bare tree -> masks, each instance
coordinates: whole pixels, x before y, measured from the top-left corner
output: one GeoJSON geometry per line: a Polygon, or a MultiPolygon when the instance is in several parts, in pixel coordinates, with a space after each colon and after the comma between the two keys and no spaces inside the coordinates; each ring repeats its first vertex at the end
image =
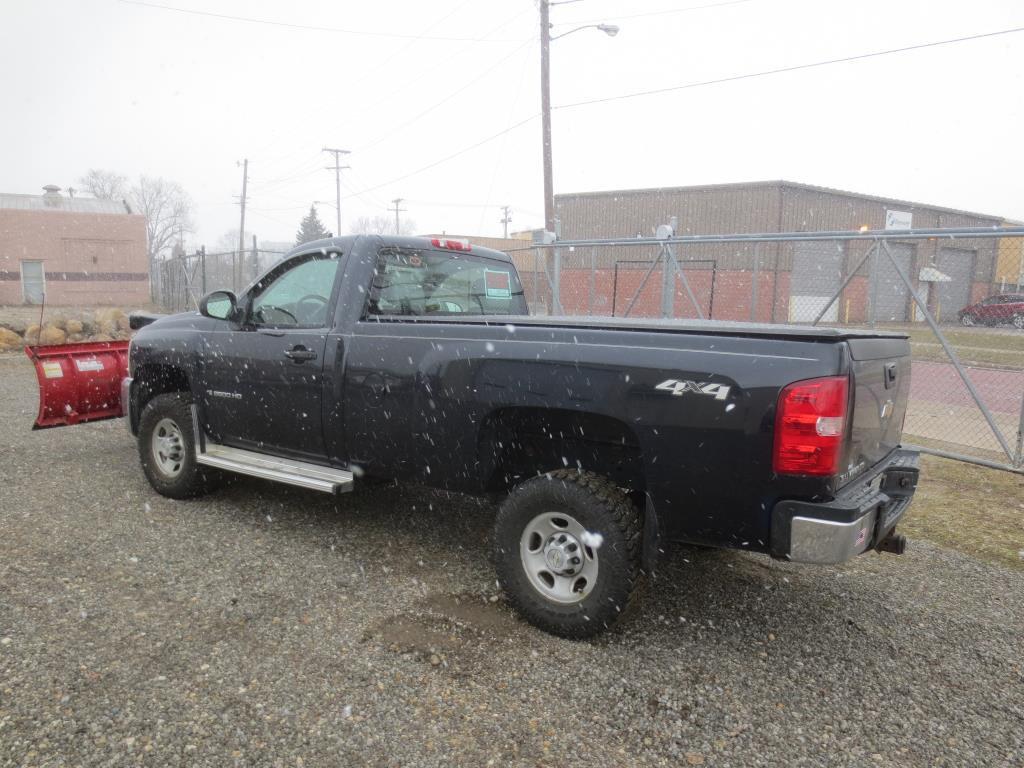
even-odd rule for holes
{"type": "Polygon", "coordinates": [[[178,183],[161,178],[142,175],[129,191],[129,203],[134,213],[142,214],[146,219],[147,241],[147,252],[151,264],[171,247],[174,241],[193,231],[193,203],[190,197],[178,183]]]}
{"type": "Polygon", "coordinates": [[[179,183],[158,177],[140,176],[136,182],[129,187],[127,178],[121,174],[101,169],[90,169],[78,180],[81,187],[99,199],[126,200],[132,212],[146,216],[147,253],[150,264],[169,250],[174,243],[194,231],[193,214],[194,204],[179,183]]]}
{"type": "MultiPolygon", "coordinates": [[[[239,229],[236,227],[225,232],[219,237],[213,247],[213,252],[221,253],[226,252],[232,252],[237,250],[239,241],[239,229]]],[[[246,231],[243,241],[247,248],[251,247],[252,234],[250,231],[246,231]]]]}
{"type": "Polygon", "coordinates": [[[101,169],[89,169],[78,181],[79,186],[95,197],[100,199],[121,201],[128,197],[128,181],[125,176],[101,169]]]}
{"type": "MultiPolygon", "coordinates": [[[[395,221],[390,217],[378,215],[373,217],[365,216],[358,217],[351,223],[351,234],[367,234],[386,235],[395,234],[395,221]]],[[[413,234],[416,228],[415,222],[409,218],[400,221],[400,230],[399,234],[404,235],[413,234]]]]}

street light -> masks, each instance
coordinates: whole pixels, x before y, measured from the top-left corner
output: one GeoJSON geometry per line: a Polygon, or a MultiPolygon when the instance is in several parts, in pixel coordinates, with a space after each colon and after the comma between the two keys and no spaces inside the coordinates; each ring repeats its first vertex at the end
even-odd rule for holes
{"type": "Polygon", "coordinates": [[[555,232],[555,223],[552,160],[550,88],[549,42],[584,29],[595,28],[612,37],[618,34],[619,26],[607,24],[590,24],[578,27],[553,37],[550,33],[549,10],[550,5],[559,3],[551,0],[540,0],[541,68],[542,132],[543,166],[545,209],[545,231],[555,232]]]}
{"type": "Polygon", "coordinates": [[[602,24],[590,24],[578,27],[561,34],[548,38],[552,41],[556,40],[578,31],[590,28],[595,28],[605,33],[610,37],[616,36],[621,29],[616,25],[602,24]]]}

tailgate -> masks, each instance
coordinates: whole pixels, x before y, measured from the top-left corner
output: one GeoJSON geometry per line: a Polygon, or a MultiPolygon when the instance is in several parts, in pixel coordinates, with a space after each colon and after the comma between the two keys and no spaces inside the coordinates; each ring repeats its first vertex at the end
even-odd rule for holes
{"type": "Polygon", "coordinates": [[[839,476],[840,485],[844,485],[870,467],[882,460],[899,445],[909,396],[911,359],[909,340],[895,338],[865,338],[848,340],[851,357],[853,396],[850,443],[847,450],[844,472],[839,476]]]}

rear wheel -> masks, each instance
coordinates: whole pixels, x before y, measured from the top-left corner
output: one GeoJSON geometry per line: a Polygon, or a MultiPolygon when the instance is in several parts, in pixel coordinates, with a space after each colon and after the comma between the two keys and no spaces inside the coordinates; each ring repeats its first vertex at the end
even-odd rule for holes
{"type": "Polygon", "coordinates": [[[171,498],[182,499],[196,496],[206,492],[212,488],[217,478],[217,472],[198,465],[195,459],[195,441],[192,422],[190,397],[184,393],[169,393],[156,396],[148,403],[141,414],[138,435],[138,450],[143,470],[151,486],[160,494],[171,498]]]}
{"type": "Polygon", "coordinates": [[[516,487],[498,511],[495,529],[495,560],[499,581],[514,606],[532,624],[554,634],[571,638],[590,638],[614,624],[633,603],[641,586],[640,558],[642,525],[639,513],[627,496],[606,479],[592,473],[564,470],[531,479],[516,487]]]}
{"type": "Polygon", "coordinates": [[[1024,330],[1024,314],[1015,314],[1012,320],[1012,323],[1015,328],[1019,330],[1024,330]]]}

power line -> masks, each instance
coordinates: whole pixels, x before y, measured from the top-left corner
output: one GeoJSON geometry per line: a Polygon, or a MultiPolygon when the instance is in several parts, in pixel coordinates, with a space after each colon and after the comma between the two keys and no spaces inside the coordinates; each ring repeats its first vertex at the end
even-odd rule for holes
{"type": "MultiPolygon", "coordinates": [[[[364,110],[371,111],[426,78],[435,70],[458,58],[472,46],[472,42],[488,41],[491,35],[532,10],[527,7],[502,21],[477,38],[460,47],[449,56],[440,60],[425,68],[418,68],[419,75],[414,79],[404,81],[403,85],[389,90],[387,94],[368,105],[364,105],[364,110]]],[[[425,27],[419,35],[409,40],[409,42],[378,62],[371,68],[367,68],[365,75],[348,86],[351,91],[357,89],[382,71],[383,67],[411,48],[419,40],[463,8],[471,0],[466,0],[450,12],[425,27]]],[[[291,135],[291,128],[279,133],[267,143],[261,146],[260,152],[278,143],[281,139],[291,135]]],[[[327,128],[329,133],[351,123],[351,118],[347,118],[336,124],[327,128]]]]}
{"type": "Polygon", "coordinates": [[[525,119],[477,142],[442,158],[401,176],[389,180],[363,189],[350,196],[367,193],[412,177],[458,157],[498,138],[530,122],[538,117],[540,113],[536,113],[525,119]]]}
{"type": "Polygon", "coordinates": [[[563,26],[571,24],[585,24],[641,18],[683,13],[694,11],[704,10],[755,2],[755,0],[728,0],[725,2],[713,3],[695,6],[668,9],[624,15],[612,15],[598,19],[580,20],[562,23],[554,26],[563,26]]]}
{"type": "Polygon", "coordinates": [[[369,143],[359,147],[358,151],[363,152],[376,146],[441,106],[489,75],[493,71],[510,59],[517,55],[525,48],[533,43],[533,38],[524,41],[521,45],[505,56],[501,58],[481,73],[475,78],[432,104],[407,120],[397,125],[391,126],[389,131],[379,136],[369,143]]]}
{"type": "MultiPolygon", "coordinates": [[[[487,191],[485,202],[489,209],[498,173],[505,158],[504,152],[508,134],[503,137],[496,154],[496,158],[487,191]]],[[[507,124],[511,124],[517,110],[524,87],[528,68],[523,67],[515,96],[509,108],[507,124]]],[[[481,210],[477,226],[478,231],[483,231],[486,210],[481,210]]]]}
{"type": "Polygon", "coordinates": [[[168,11],[240,22],[307,31],[314,31],[353,35],[400,39],[442,41],[446,42],[501,43],[518,42],[513,40],[488,40],[480,38],[474,38],[447,36],[431,36],[351,29],[294,23],[247,17],[169,6],[137,0],[119,0],[121,3],[168,11]]]}
{"type": "Polygon", "coordinates": [[[581,101],[554,106],[552,109],[566,109],[594,104],[611,102],[730,82],[844,63],[882,56],[987,38],[1024,31],[1024,26],[1004,30],[884,50],[763,71],[743,74],[667,87],[581,101]]]}
{"type": "MultiPolygon", "coordinates": [[[[565,104],[553,107],[553,109],[567,109],[594,104],[622,100],[759,77],[860,60],[875,57],[1015,33],[1024,31],[1024,27],[1009,29],[885,50],[799,65],[732,76],[687,84],[565,104]]],[[[498,132],[446,156],[401,176],[362,190],[358,194],[368,192],[412,177],[458,157],[515,130],[538,117],[540,113],[536,113],[498,132]]]]}

